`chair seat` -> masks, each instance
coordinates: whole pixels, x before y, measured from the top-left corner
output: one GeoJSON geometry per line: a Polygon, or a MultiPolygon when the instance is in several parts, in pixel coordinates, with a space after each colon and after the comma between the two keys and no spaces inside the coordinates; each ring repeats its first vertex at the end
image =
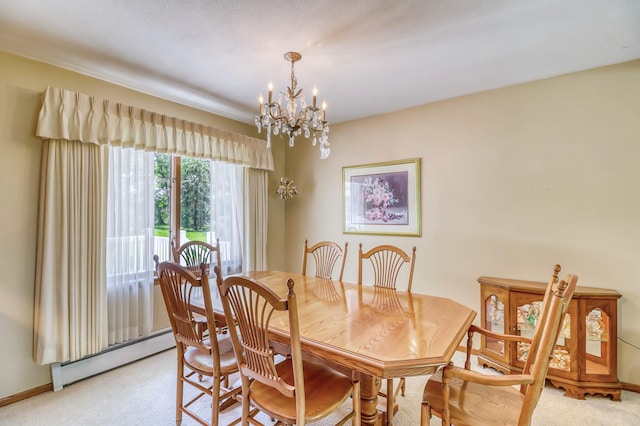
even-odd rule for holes
{"type": "MultiPolygon", "coordinates": [[[[193,370],[212,376],[214,371],[213,362],[213,358],[210,352],[196,347],[188,347],[184,355],[185,363],[193,370]]],[[[223,374],[237,371],[237,362],[235,356],[231,339],[229,335],[217,335],[220,354],[220,367],[223,374]]],[[[208,345],[208,341],[203,342],[208,345]]]]}
{"type": "MultiPolygon", "coordinates": [[[[450,408],[452,421],[456,419],[455,426],[470,425],[476,426],[487,425],[517,425],[524,397],[514,386],[486,386],[471,382],[466,382],[463,387],[463,381],[453,377],[450,381],[450,408]],[[482,411],[476,409],[482,407],[482,411]]],[[[430,377],[425,387],[423,399],[431,404],[432,410],[438,413],[442,413],[443,406],[442,391],[442,369],[430,377]]]]}
{"type": "MultiPolygon", "coordinates": [[[[343,375],[316,363],[303,361],[306,414],[307,421],[312,422],[322,418],[334,411],[352,394],[352,380],[343,375]]],[[[261,410],[270,413],[280,413],[278,420],[288,424],[295,424],[296,418],[296,403],[295,398],[288,398],[275,389],[255,380],[250,387],[252,402],[261,410]]],[[[293,385],[294,381],[292,364],[291,359],[286,359],[278,364],[276,368],[282,379],[287,383],[293,385]]]]}

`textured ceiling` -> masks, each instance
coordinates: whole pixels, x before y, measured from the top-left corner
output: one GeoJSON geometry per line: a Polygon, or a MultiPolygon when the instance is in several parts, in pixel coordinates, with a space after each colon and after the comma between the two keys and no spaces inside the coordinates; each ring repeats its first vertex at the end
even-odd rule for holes
{"type": "Polygon", "coordinates": [[[286,51],[300,51],[304,57],[295,67],[299,85],[310,98],[312,89],[317,86],[319,100],[327,99],[329,122],[340,122],[392,111],[467,94],[640,58],[640,1],[632,0],[347,0],[287,1],[236,0],[0,0],[0,49],[45,62],[245,122],[253,122],[259,93],[266,94],[267,83],[273,82],[277,91],[287,86],[291,65],[282,58],[286,51]]]}

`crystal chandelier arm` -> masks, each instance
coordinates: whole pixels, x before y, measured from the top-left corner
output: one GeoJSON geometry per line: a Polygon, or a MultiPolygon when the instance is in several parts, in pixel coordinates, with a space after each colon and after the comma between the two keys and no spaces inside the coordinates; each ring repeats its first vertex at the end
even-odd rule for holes
{"type": "Polygon", "coordinates": [[[277,122],[278,121],[282,120],[286,120],[286,115],[283,114],[281,108],[280,104],[277,102],[272,102],[268,104],[267,103],[266,114],[262,114],[264,115],[268,115],[271,121],[277,122]],[[276,111],[275,113],[274,115],[274,111],[276,111]]]}
{"type": "Polygon", "coordinates": [[[315,131],[321,131],[324,127],[326,123],[325,121],[321,120],[320,113],[320,109],[309,106],[304,109],[306,110],[300,112],[296,121],[301,127],[306,123],[309,128],[315,131]]]}

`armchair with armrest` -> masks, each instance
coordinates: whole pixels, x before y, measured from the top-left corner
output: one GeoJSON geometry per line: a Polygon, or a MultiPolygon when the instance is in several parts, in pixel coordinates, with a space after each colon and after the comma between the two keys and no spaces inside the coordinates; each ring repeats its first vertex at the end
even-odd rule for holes
{"type": "Polygon", "coordinates": [[[547,287],[539,322],[532,338],[496,333],[474,326],[469,329],[469,338],[475,333],[507,341],[530,343],[529,353],[522,374],[504,375],[488,375],[470,370],[469,355],[472,343],[468,341],[465,368],[456,367],[449,364],[430,377],[424,389],[421,417],[421,425],[425,426],[430,424],[431,414],[440,417],[443,425],[530,425],[532,416],[544,386],[551,356],[578,279],[576,275],[569,275],[563,280],[558,281],[559,264],[555,266],[553,275],[547,287]]]}

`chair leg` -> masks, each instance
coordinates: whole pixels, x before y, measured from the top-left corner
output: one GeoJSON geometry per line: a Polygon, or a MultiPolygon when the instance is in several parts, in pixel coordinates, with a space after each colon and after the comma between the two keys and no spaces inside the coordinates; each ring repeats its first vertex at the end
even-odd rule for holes
{"type": "Polygon", "coordinates": [[[176,386],[176,425],[179,426],[181,425],[182,417],[182,412],[183,394],[184,384],[183,380],[184,370],[184,361],[182,353],[178,351],[177,369],[176,386]]]}
{"type": "Polygon", "coordinates": [[[218,426],[218,416],[220,408],[220,388],[221,386],[220,377],[213,377],[212,399],[212,403],[211,426],[218,426]]]}
{"type": "Polygon", "coordinates": [[[352,408],[354,412],[353,423],[352,421],[353,426],[360,426],[361,422],[361,401],[360,388],[360,384],[358,380],[353,379],[352,402],[352,408]]]}
{"type": "Polygon", "coordinates": [[[391,426],[392,424],[394,407],[395,403],[394,390],[393,383],[393,379],[387,379],[386,400],[386,419],[387,425],[391,426]]]}
{"type": "Polygon", "coordinates": [[[421,413],[420,426],[430,426],[431,412],[431,408],[429,403],[424,401],[423,401],[421,405],[421,413]]]}

